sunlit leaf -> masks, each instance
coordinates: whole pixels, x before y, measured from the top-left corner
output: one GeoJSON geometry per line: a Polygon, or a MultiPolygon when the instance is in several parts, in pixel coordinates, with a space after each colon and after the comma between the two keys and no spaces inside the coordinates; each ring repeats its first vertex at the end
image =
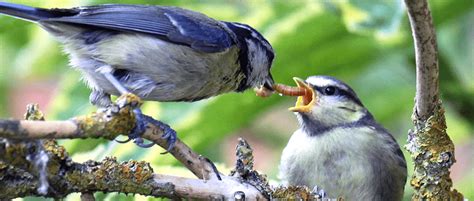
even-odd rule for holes
{"type": "Polygon", "coordinates": [[[401,0],[382,1],[360,0],[350,0],[346,1],[333,1],[331,6],[339,9],[345,23],[349,30],[360,33],[365,33],[370,34],[374,32],[376,36],[383,37],[389,37],[397,32],[401,21],[404,15],[404,7],[401,0]]]}

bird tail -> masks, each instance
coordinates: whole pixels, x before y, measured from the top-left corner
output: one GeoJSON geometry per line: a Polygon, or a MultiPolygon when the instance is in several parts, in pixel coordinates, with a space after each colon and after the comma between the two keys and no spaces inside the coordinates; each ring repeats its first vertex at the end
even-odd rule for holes
{"type": "Polygon", "coordinates": [[[70,16],[76,14],[73,9],[49,9],[37,8],[23,5],[4,2],[0,2],[0,14],[3,14],[30,21],[35,22],[46,19],[51,18],[66,16],[70,16]]]}

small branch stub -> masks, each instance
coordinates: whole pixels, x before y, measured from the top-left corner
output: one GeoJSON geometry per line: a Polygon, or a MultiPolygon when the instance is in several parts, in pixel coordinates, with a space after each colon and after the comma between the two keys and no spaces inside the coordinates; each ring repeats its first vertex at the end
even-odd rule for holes
{"type": "Polygon", "coordinates": [[[81,201],[95,201],[95,197],[94,197],[93,193],[87,192],[83,192],[80,197],[81,201]]]}
{"type": "Polygon", "coordinates": [[[414,39],[416,62],[416,101],[415,112],[420,120],[425,120],[431,116],[434,112],[439,99],[439,77],[438,54],[436,35],[434,28],[430,11],[426,0],[404,0],[407,8],[414,39]]]}
{"type": "MultiPolygon", "coordinates": [[[[243,138],[239,138],[238,143],[236,149],[236,157],[237,155],[236,165],[235,169],[231,171],[230,175],[238,178],[250,184],[260,191],[268,199],[270,199],[272,192],[271,188],[266,177],[266,175],[260,174],[255,170],[253,168],[254,159],[253,155],[253,151],[249,144],[243,138]]],[[[237,197],[242,197],[242,195],[234,195],[237,197]]]]}

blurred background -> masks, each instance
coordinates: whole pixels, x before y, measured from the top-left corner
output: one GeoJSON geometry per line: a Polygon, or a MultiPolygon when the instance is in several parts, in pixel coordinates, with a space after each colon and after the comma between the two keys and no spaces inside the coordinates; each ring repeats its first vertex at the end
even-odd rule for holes
{"type": "MultiPolygon", "coordinates": [[[[305,78],[311,75],[331,75],[347,82],[356,92],[378,121],[388,128],[402,146],[406,144],[407,132],[412,127],[411,116],[414,103],[415,85],[414,49],[404,5],[400,0],[380,1],[358,0],[313,1],[253,0],[246,1],[236,0],[175,1],[167,0],[51,0],[47,1],[21,0],[12,2],[41,7],[66,7],[110,3],[121,3],[173,5],[201,12],[216,19],[246,23],[257,29],[272,43],[277,55],[272,68],[273,76],[277,82],[293,85],[291,78],[295,76],[305,78]]],[[[295,103],[295,98],[275,96],[264,99],[256,97],[252,91],[242,93],[232,93],[194,103],[165,103],[149,102],[144,105],[144,112],[168,123],[178,131],[178,136],[196,151],[216,162],[220,170],[227,174],[234,164],[235,156],[234,152],[238,136],[247,139],[255,150],[256,169],[266,174],[276,185],[280,153],[297,125],[294,115],[286,109],[295,103]]],[[[0,118],[22,118],[27,103],[39,103],[48,120],[63,120],[96,110],[88,101],[90,91],[80,80],[79,73],[69,68],[67,57],[61,50],[60,44],[36,25],[5,16],[0,16],[0,118]]],[[[468,198],[474,199],[474,62],[474,2],[470,0],[429,0],[438,37],[441,94],[446,112],[448,132],[456,146],[456,162],[451,174],[455,187],[468,198]]],[[[102,140],[60,140],[76,161],[100,160],[107,156],[115,156],[121,161],[132,160],[144,160],[150,162],[157,173],[194,177],[170,155],[159,155],[163,150],[157,146],[147,149],[139,148],[132,143],[124,144],[102,140]]],[[[96,193],[97,200],[146,200],[151,198],[113,193],[96,193]]],[[[405,200],[409,200],[412,190],[407,183],[405,200]]],[[[71,194],[67,200],[79,200],[79,194],[71,194]]],[[[27,198],[24,200],[36,200],[40,198],[27,198]]],[[[409,155],[405,152],[405,157],[410,161],[409,155]]]]}

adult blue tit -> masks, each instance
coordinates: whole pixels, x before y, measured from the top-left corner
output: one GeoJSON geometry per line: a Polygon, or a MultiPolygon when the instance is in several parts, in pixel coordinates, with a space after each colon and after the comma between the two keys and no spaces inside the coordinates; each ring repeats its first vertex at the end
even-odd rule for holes
{"type": "MultiPolygon", "coordinates": [[[[232,91],[241,92],[250,88],[258,88],[272,91],[273,80],[270,70],[275,53],[268,41],[258,32],[250,26],[239,23],[219,21],[197,12],[176,7],[135,5],[106,5],[88,6],[64,9],[60,8],[47,9],[37,8],[4,2],[0,2],[0,13],[36,23],[62,43],[65,51],[69,55],[71,66],[81,72],[83,79],[92,90],[90,97],[91,103],[104,108],[111,104],[110,95],[120,95],[130,92],[145,100],[160,101],[196,101],[232,91]]],[[[143,132],[144,124],[137,120],[137,125],[129,138],[136,139],[140,146],[145,146],[137,133],[143,132]]],[[[160,127],[167,128],[170,135],[175,137],[175,131],[160,122],[160,127]]],[[[139,120],[144,119],[141,113],[138,108],[135,112],[139,120]]]]}
{"type": "Polygon", "coordinates": [[[402,199],[407,176],[406,161],[399,146],[391,134],[377,122],[368,110],[364,106],[354,91],[346,84],[335,78],[327,76],[311,76],[305,80],[295,79],[299,89],[307,93],[300,93],[295,106],[290,108],[296,115],[300,125],[299,129],[294,132],[283,152],[281,158],[279,178],[287,185],[304,185],[312,188],[316,186],[323,189],[330,198],[341,197],[348,200],[398,201],[402,199]]]}

